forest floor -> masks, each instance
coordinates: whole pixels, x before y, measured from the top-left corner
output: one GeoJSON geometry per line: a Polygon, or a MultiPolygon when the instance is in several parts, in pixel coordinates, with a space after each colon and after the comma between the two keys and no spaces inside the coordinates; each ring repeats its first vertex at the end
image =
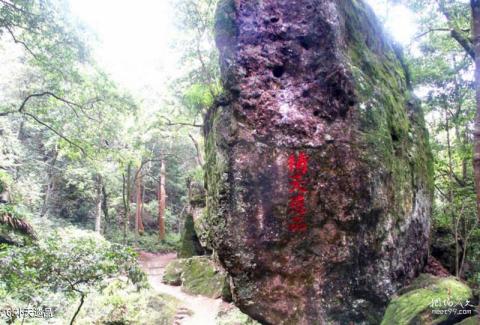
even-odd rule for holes
{"type": "Polygon", "coordinates": [[[182,305],[178,310],[175,319],[175,325],[216,325],[215,319],[223,303],[221,299],[212,299],[207,297],[191,295],[183,292],[180,286],[173,286],[162,283],[162,279],[165,267],[169,262],[176,259],[176,253],[160,254],[156,254],[145,252],[140,252],[139,261],[144,271],[147,273],[150,284],[158,293],[167,294],[181,301],[182,305]]]}

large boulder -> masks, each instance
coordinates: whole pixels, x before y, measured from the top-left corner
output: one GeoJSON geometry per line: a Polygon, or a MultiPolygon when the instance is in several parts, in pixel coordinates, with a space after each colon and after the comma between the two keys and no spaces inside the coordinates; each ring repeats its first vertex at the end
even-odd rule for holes
{"type": "Polygon", "coordinates": [[[406,281],[416,276],[425,263],[427,257],[432,191],[431,157],[422,112],[410,93],[407,73],[400,54],[384,35],[370,8],[359,0],[275,0],[252,1],[240,0],[221,0],[217,11],[216,40],[220,52],[222,79],[225,93],[207,115],[205,125],[208,241],[231,278],[233,300],[242,311],[265,324],[341,324],[365,321],[379,324],[389,299],[406,281]]]}

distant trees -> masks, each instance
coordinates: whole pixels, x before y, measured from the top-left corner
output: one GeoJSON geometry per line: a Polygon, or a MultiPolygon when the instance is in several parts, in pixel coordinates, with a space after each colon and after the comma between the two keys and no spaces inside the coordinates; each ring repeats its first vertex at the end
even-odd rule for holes
{"type": "Polygon", "coordinates": [[[475,82],[474,74],[475,46],[475,10],[478,6],[478,1],[430,0],[401,0],[414,11],[421,30],[411,45],[420,52],[409,56],[415,90],[425,95],[424,106],[429,126],[435,165],[435,196],[433,253],[438,255],[445,250],[444,256],[452,257],[442,261],[456,276],[473,278],[480,274],[480,230],[478,226],[480,201],[480,167],[478,158],[480,157],[480,133],[478,129],[480,125],[480,98],[476,99],[475,90],[478,89],[479,81],[475,82]]]}

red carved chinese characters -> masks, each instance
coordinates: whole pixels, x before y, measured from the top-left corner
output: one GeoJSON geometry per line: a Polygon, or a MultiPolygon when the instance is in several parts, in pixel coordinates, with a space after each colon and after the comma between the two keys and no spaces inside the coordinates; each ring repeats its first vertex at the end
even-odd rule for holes
{"type": "Polygon", "coordinates": [[[288,205],[290,218],[288,226],[289,230],[293,232],[302,232],[307,230],[307,226],[305,222],[306,209],[305,204],[305,193],[307,193],[305,176],[308,170],[308,161],[309,157],[303,152],[299,152],[298,155],[293,153],[288,157],[289,179],[289,188],[290,196],[288,205]]]}

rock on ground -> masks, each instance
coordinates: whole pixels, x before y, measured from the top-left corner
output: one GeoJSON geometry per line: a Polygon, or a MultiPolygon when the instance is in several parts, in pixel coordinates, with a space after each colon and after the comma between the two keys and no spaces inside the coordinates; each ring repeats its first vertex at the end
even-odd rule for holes
{"type": "Polygon", "coordinates": [[[387,309],[381,325],[388,325],[440,324],[444,323],[453,324],[463,319],[468,311],[473,312],[473,297],[471,289],[465,284],[452,277],[437,277],[427,274],[423,274],[412,282],[413,283],[399,292],[400,295],[392,300],[387,309]]]}
{"type": "Polygon", "coordinates": [[[266,324],[343,324],[351,322],[380,322],[387,303],[398,288],[417,275],[426,262],[431,210],[432,188],[431,156],[422,112],[410,93],[408,72],[404,66],[401,54],[384,35],[370,8],[362,0],[275,0],[252,1],[240,0],[222,0],[219,4],[216,23],[216,41],[220,52],[222,79],[225,93],[207,115],[204,131],[206,139],[207,239],[230,276],[234,301],[244,313],[266,324]]]}
{"type": "Polygon", "coordinates": [[[167,284],[174,285],[181,285],[184,292],[195,295],[202,295],[211,298],[217,298],[221,297],[226,279],[225,274],[222,270],[217,268],[209,256],[197,256],[192,258],[175,260],[166,265],[162,281],[167,284]]]}

